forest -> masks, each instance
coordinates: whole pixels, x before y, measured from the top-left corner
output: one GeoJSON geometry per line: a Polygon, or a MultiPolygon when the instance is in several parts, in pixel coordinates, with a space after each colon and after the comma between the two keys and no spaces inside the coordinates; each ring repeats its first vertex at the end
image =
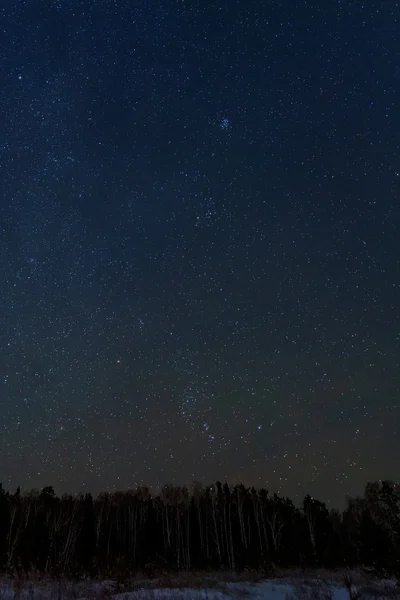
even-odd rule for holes
{"type": "Polygon", "coordinates": [[[181,570],[255,570],[266,575],[273,574],[275,567],[325,567],[330,569],[362,566],[378,574],[400,576],[400,486],[387,480],[367,483],[363,497],[348,498],[344,511],[328,510],[325,504],[307,494],[299,508],[290,499],[272,494],[265,489],[217,483],[209,486],[193,483],[190,488],[167,485],[155,496],[145,487],[124,492],[103,493],[94,499],[91,494],[58,497],[51,486],[26,493],[5,491],[0,485],[0,567],[3,572],[27,574],[33,571],[53,576],[66,575],[76,577],[90,576],[121,578],[140,571],[150,576],[181,570]]]}

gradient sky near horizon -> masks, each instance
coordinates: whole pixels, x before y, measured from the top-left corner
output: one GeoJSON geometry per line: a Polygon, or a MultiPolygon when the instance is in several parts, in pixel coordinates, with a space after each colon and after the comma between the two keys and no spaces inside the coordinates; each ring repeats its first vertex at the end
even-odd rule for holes
{"type": "Polygon", "coordinates": [[[333,0],[291,2],[219,0],[4,0],[0,11],[0,480],[7,489],[54,486],[58,492],[98,491],[167,483],[227,481],[265,487],[299,500],[306,492],[337,506],[347,493],[356,495],[370,479],[400,479],[400,106],[400,3],[333,0]]]}

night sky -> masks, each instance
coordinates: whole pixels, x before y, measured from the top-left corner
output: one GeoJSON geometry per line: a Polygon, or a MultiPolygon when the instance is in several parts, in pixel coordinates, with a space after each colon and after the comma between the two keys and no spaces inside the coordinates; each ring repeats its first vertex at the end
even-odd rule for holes
{"type": "Polygon", "coordinates": [[[374,2],[339,0],[301,1],[205,0],[1,0],[0,19],[0,480],[7,489],[54,486],[57,492],[102,491],[149,485],[223,481],[270,488],[298,501],[307,492],[338,506],[347,494],[359,493],[369,479],[400,479],[400,5],[393,0],[374,2]]]}

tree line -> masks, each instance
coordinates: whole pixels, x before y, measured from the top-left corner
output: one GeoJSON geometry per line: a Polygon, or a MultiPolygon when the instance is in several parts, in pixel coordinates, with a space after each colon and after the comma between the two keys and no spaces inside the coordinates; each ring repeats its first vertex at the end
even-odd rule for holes
{"type": "Polygon", "coordinates": [[[363,497],[348,500],[342,512],[327,508],[325,504],[307,494],[299,508],[290,499],[270,493],[265,489],[217,483],[209,486],[194,483],[190,488],[167,485],[155,496],[145,487],[124,492],[103,493],[94,499],[91,494],[57,497],[52,487],[22,494],[20,489],[11,494],[0,485],[0,568],[5,572],[38,572],[55,575],[125,577],[139,570],[152,575],[175,570],[229,569],[234,570],[255,569],[268,575],[275,565],[310,567],[321,566],[332,568],[364,565],[380,573],[400,575],[400,487],[389,480],[367,483],[363,497]]]}

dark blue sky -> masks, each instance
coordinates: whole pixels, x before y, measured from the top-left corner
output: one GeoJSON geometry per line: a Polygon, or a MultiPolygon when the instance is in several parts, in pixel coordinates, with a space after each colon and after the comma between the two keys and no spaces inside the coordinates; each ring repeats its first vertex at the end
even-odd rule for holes
{"type": "Polygon", "coordinates": [[[400,245],[400,6],[394,2],[323,1],[284,2],[187,0],[5,1],[0,8],[0,478],[6,487],[54,485],[58,491],[99,490],[219,479],[276,489],[296,499],[309,492],[335,504],[373,478],[399,478],[400,245]]]}

